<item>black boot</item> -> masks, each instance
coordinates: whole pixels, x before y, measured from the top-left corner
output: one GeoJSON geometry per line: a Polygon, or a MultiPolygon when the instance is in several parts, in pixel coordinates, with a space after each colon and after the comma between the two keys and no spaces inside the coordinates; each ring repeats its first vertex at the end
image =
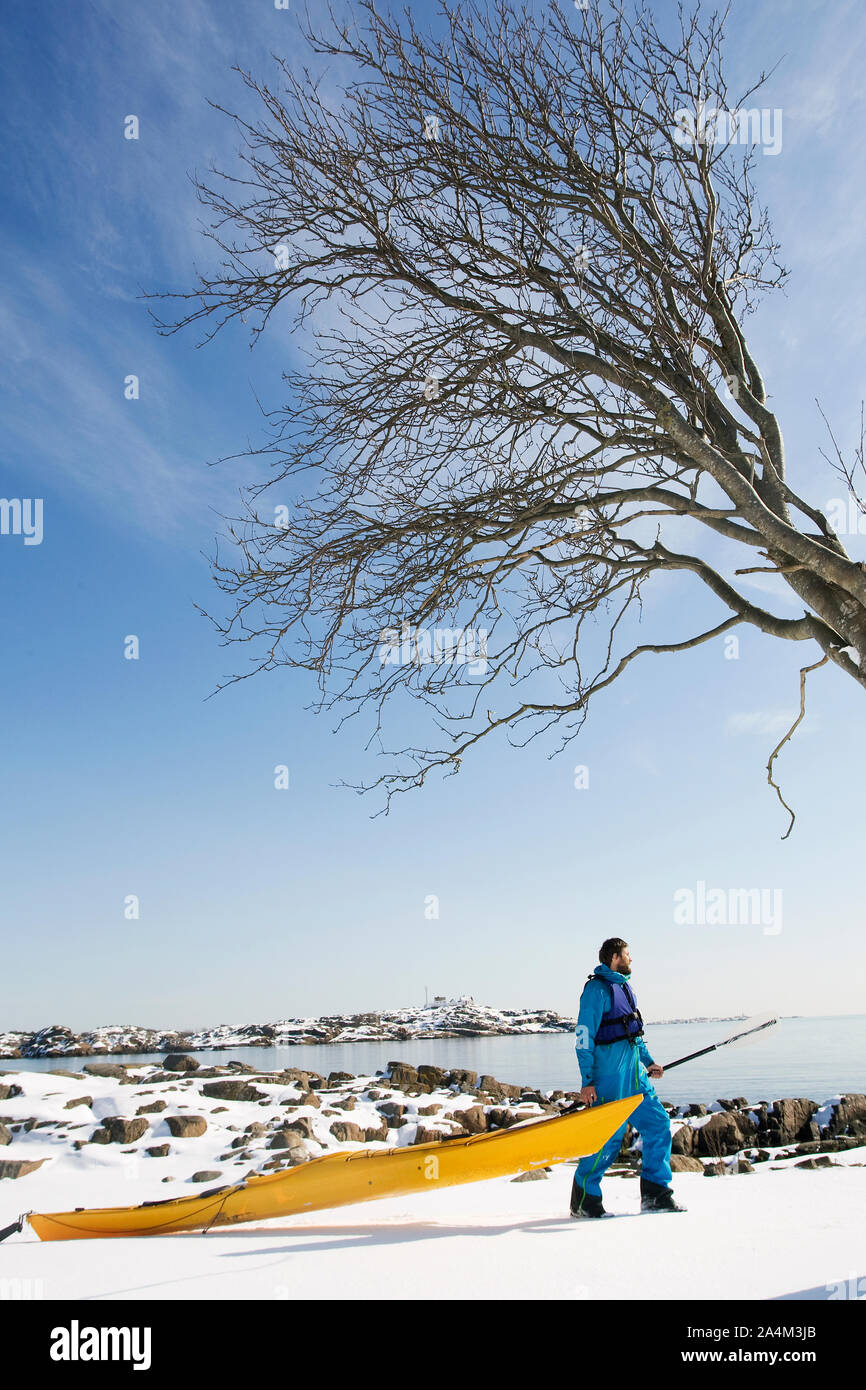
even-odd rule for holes
{"type": "Polygon", "coordinates": [[[641,1176],[640,1183],[642,1212],[683,1212],[687,1210],[677,1203],[671,1188],[653,1182],[641,1176]]]}
{"type": "Polygon", "coordinates": [[[588,1193],[575,1178],[572,1189],[570,1209],[571,1216],[576,1219],[602,1217],[607,1214],[603,1206],[601,1196],[596,1196],[588,1193]]]}

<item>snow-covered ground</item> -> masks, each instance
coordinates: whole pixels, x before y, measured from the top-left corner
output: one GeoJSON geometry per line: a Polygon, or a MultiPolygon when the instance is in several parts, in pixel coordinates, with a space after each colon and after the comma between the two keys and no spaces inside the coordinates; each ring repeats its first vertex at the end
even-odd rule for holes
{"type": "Polygon", "coordinates": [[[709,1179],[690,1173],[674,1177],[675,1192],[688,1209],[685,1214],[640,1215],[637,1180],[606,1179],[605,1203],[618,1219],[574,1223],[567,1214],[572,1168],[556,1167],[546,1181],[521,1183],[499,1179],[402,1199],[390,1199],[230,1232],[42,1244],[31,1233],[12,1236],[0,1249],[3,1277],[19,1279],[49,1299],[553,1299],[730,1299],[827,1298],[856,1292],[858,1276],[866,1275],[866,1178],[853,1150],[833,1170],[773,1172],[766,1168],[749,1176],[709,1179]]]}
{"type": "MultiPolygon", "coordinates": [[[[866,1287],[866,1146],[832,1154],[832,1167],[810,1170],[793,1167],[797,1160],[761,1162],[751,1174],[708,1178],[699,1173],[674,1174],[674,1191],[688,1209],[685,1214],[639,1215],[639,1184],[635,1177],[607,1176],[604,1202],[617,1219],[575,1222],[567,1216],[572,1167],[563,1164],[541,1180],[518,1182],[503,1178],[201,1235],[41,1243],[27,1226],[0,1246],[0,1275],[9,1296],[55,1299],[579,1299],[749,1299],[850,1297],[866,1287]]],[[[195,1192],[192,1172],[208,1169],[231,1181],[281,1154],[266,1147],[275,1122],[308,1114],[314,1134],[335,1149],[330,1129],[341,1100],[355,1103],[338,1117],[362,1127],[382,1122],[374,1100],[364,1098],[372,1085],[381,1100],[399,1099],[380,1078],[358,1079],[321,1098],[320,1109],[280,1105],[299,1096],[298,1086],[270,1084],[246,1077],[267,1099],[231,1101],[206,1097],[198,1077],[151,1082],[144,1067],[130,1086],[111,1078],[68,1077],[28,1072],[4,1075],[1,1082],[21,1084],[23,1094],[0,1101],[0,1111],[10,1123],[27,1116],[54,1123],[19,1131],[0,1150],[0,1161],[47,1159],[26,1177],[0,1181],[0,1227],[21,1213],[132,1203],[195,1192]],[[75,1137],[86,1142],[106,1115],[135,1116],[138,1107],[166,1099],[167,1111],[148,1113],[149,1132],[132,1144],[73,1144],[75,1137]],[[200,1137],[174,1138],[163,1115],[204,1115],[208,1128],[200,1137]],[[246,1143],[246,1157],[236,1157],[229,1144],[256,1121],[268,1131],[246,1143]],[[145,1148],[168,1143],[167,1157],[148,1157],[145,1148]],[[86,1094],[93,1103],[65,1108],[86,1094]]],[[[446,1089],[403,1099],[410,1122],[388,1131],[388,1144],[412,1142],[421,1106],[442,1105],[423,1125],[448,1129],[448,1114],[477,1103],[477,1098],[446,1089]]],[[[528,1118],[540,1109],[530,1104],[521,1107],[528,1118]]]]}

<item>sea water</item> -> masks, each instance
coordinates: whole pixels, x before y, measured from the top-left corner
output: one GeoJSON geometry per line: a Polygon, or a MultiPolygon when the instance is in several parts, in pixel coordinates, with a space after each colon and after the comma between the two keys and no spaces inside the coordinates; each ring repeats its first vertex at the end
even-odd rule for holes
{"type": "MultiPolygon", "coordinates": [[[[772,1032],[759,1034],[751,1045],[724,1048],[675,1069],[655,1083],[660,1099],[679,1104],[745,1097],[749,1102],[799,1096],[821,1102],[839,1093],[866,1093],[866,1017],[853,1016],[785,1018],[772,1032]]],[[[308,1069],[327,1076],[332,1070],[371,1076],[395,1059],[416,1065],[425,1061],[446,1069],[463,1068],[496,1077],[500,1081],[548,1090],[573,1091],[581,1086],[571,1031],[566,1033],[240,1048],[191,1052],[204,1066],[240,1061],[267,1072],[289,1067],[308,1069]]],[[[664,1065],[736,1032],[735,1022],[647,1025],[646,1042],[653,1059],[664,1065]]],[[[3,1070],[49,1070],[58,1066],[79,1071],[90,1058],[44,1058],[36,1059],[0,1059],[3,1070]]],[[[158,1055],[129,1055],[103,1060],[157,1062],[158,1055]]]]}

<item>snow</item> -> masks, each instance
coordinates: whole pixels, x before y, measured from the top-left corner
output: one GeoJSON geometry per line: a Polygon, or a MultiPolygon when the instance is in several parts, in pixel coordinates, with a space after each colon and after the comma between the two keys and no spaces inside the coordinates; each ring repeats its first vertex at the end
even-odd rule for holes
{"type": "MultiPolygon", "coordinates": [[[[37,1290],[46,1299],[456,1299],[611,1300],[828,1298],[834,1285],[858,1288],[866,1227],[866,1146],[831,1155],[833,1167],[807,1171],[773,1155],[750,1174],[706,1178],[696,1173],[674,1174],[673,1186],[685,1214],[640,1215],[637,1178],[608,1175],[604,1182],[604,1204],[618,1219],[576,1223],[567,1215],[572,1165],[556,1166],[544,1180],[518,1183],[502,1178],[220,1231],[159,1237],[41,1243],[27,1226],[0,1246],[3,1278],[37,1290]]],[[[125,1204],[195,1192],[188,1180],[196,1169],[219,1168],[224,1181],[241,1176],[271,1157],[266,1138],[250,1141],[251,1157],[220,1162],[231,1141],[251,1122],[309,1115],[318,1138],[324,1139],[334,1118],[308,1107],[288,1110],[278,1104],[297,1089],[243,1078],[267,1094],[267,1102],[228,1102],[200,1095],[196,1079],[148,1084],[146,1066],[134,1072],[141,1084],[123,1085],[111,1078],[67,1078],[32,1072],[5,1075],[25,1092],[0,1103],[7,1124],[29,1116],[68,1122],[68,1136],[48,1128],[17,1132],[0,1159],[45,1157],[51,1160],[25,1178],[0,1182],[0,1227],[23,1212],[125,1204]],[[70,1145],[73,1138],[89,1139],[100,1115],[131,1114],[158,1097],[168,1101],[167,1111],[147,1116],[152,1128],[136,1145],[70,1145]],[[173,1113],[203,1113],[209,1129],[200,1139],[172,1139],[163,1117],[173,1113]],[[171,1142],[167,1159],[145,1157],[145,1146],[171,1142]],[[64,1109],[67,1099],[91,1094],[94,1106],[64,1109]]],[[[358,1079],[321,1098],[324,1110],[351,1093],[357,1105],[343,1117],[362,1126],[378,1123],[375,1101],[361,1098],[370,1086],[406,1105],[411,1123],[388,1132],[390,1144],[412,1141],[416,1107],[441,1102],[443,1110],[420,1121],[431,1128],[470,1099],[448,1090],[409,1099],[384,1087],[380,1078],[358,1079]]],[[[531,1117],[538,1107],[510,1105],[531,1117]]]]}
{"type": "Polygon", "coordinates": [[[699,1174],[675,1175],[674,1186],[686,1214],[638,1215],[638,1182],[612,1177],[605,1181],[605,1203],[618,1219],[576,1223],[567,1216],[572,1167],[555,1168],[548,1180],[518,1184],[499,1179],[424,1194],[412,1199],[390,1199],[241,1230],[122,1240],[40,1243],[31,1235],[12,1236],[3,1248],[4,1275],[42,1282],[44,1297],[54,1299],[447,1299],[773,1299],[813,1290],[813,1297],[828,1297],[828,1288],[863,1273],[865,1170],[850,1166],[851,1150],[835,1170],[772,1172],[766,1164],[754,1175],[705,1179],[699,1174]]]}

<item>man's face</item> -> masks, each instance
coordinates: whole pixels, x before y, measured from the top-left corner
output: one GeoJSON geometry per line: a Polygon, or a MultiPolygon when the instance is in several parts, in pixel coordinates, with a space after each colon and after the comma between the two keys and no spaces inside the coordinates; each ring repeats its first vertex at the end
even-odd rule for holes
{"type": "Polygon", "coordinates": [[[628,976],[631,972],[631,957],[627,946],[622,952],[614,955],[612,963],[612,968],[619,973],[628,976]]]}

